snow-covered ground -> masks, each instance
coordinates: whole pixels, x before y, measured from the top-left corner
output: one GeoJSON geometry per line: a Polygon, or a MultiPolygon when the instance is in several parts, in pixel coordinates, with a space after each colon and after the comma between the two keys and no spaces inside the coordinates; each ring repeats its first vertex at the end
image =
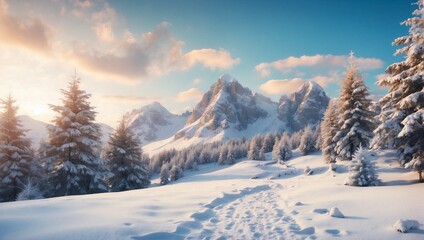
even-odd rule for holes
{"type": "Polygon", "coordinates": [[[424,206],[421,202],[424,198],[423,184],[416,184],[416,173],[410,172],[398,166],[394,155],[390,152],[381,152],[376,160],[382,185],[377,187],[348,187],[343,184],[347,175],[346,164],[339,164],[336,172],[328,171],[320,154],[297,157],[287,162],[288,166],[256,161],[242,161],[232,166],[202,165],[199,171],[186,172],[184,178],[165,186],[158,186],[155,182],[151,188],[127,192],[63,197],[49,199],[4,203],[0,203],[0,239],[192,239],[366,239],[424,239],[424,206]],[[406,233],[399,233],[392,226],[399,219],[410,219],[419,221],[419,228],[406,233]],[[346,218],[332,218],[328,213],[332,207],[337,207],[346,218]],[[308,176],[303,173],[307,165],[313,170],[313,174],[308,176]]]}

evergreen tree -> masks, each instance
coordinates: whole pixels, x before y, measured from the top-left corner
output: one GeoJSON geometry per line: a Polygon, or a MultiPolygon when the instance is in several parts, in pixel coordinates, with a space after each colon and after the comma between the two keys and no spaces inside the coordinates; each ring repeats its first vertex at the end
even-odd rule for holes
{"type": "Polygon", "coordinates": [[[324,157],[326,163],[336,163],[336,156],[335,147],[336,143],[332,140],[338,130],[337,121],[337,105],[336,100],[332,100],[329,104],[325,113],[323,120],[321,124],[321,128],[322,142],[321,147],[324,157]]]}
{"type": "Polygon", "coordinates": [[[218,149],[220,149],[219,160],[218,158],[218,163],[223,165],[224,164],[227,162],[228,148],[226,144],[225,143],[218,149]]]}
{"type": "Polygon", "coordinates": [[[248,152],[248,159],[251,160],[264,160],[264,153],[262,147],[262,137],[258,134],[251,139],[248,152]]]}
{"type": "Polygon", "coordinates": [[[398,38],[394,40],[393,45],[401,46],[394,55],[405,55],[404,61],[392,64],[386,69],[387,77],[376,83],[381,86],[389,87],[389,91],[380,101],[382,111],[380,114],[380,124],[375,131],[375,137],[373,141],[373,147],[394,147],[398,149],[401,154],[401,163],[404,164],[411,160],[415,154],[424,148],[424,60],[424,0],[419,0],[417,4],[419,8],[413,12],[413,17],[406,20],[402,24],[410,27],[409,31],[409,35],[398,38]]]}
{"type": "Polygon", "coordinates": [[[142,154],[139,139],[131,128],[127,127],[125,123],[124,117],[120,122],[117,128],[110,136],[108,143],[110,147],[106,154],[109,169],[113,176],[109,178],[109,181],[112,191],[122,191],[143,188],[147,187],[150,183],[149,177],[148,166],[140,160],[142,154]]]}
{"type": "Polygon", "coordinates": [[[312,152],[316,151],[315,144],[316,146],[316,141],[315,141],[313,132],[310,125],[308,125],[304,130],[299,147],[299,150],[303,153],[301,154],[306,155],[312,152]]]}
{"type": "Polygon", "coordinates": [[[182,169],[178,165],[174,164],[171,169],[169,175],[170,181],[175,181],[183,177],[183,173],[182,169]]]}
{"type": "Polygon", "coordinates": [[[169,164],[165,163],[166,164],[163,164],[161,169],[160,176],[160,183],[161,185],[165,185],[169,183],[169,164]]]}
{"type": "Polygon", "coordinates": [[[106,169],[102,160],[95,154],[101,146],[100,140],[100,128],[98,124],[94,123],[95,119],[96,113],[88,101],[91,95],[80,89],[80,80],[74,74],[67,90],[61,90],[64,97],[62,100],[63,105],[50,105],[51,109],[57,113],[53,121],[54,125],[48,127],[49,135],[49,145],[45,152],[46,158],[42,160],[48,165],[52,165],[52,169],[47,178],[45,184],[50,187],[48,195],[52,196],[71,195],[103,192],[107,191],[107,186],[105,182],[103,174],[106,169]]]}
{"type": "Polygon", "coordinates": [[[31,165],[34,158],[32,153],[30,140],[25,137],[26,130],[22,129],[22,125],[16,115],[18,109],[14,104],[15,102],[10,95],[6,100],[1,100],[3,110],[0,116],[0,201],[12,201],[16,200],[19,193],[30,177],[31,173],[31,165]]]}
{"type": "Polygon", "coordinates": [[[359,146],[368,147],[371,139],[373,135],[372,132],[374,128],[374,114],[369,110],[371,103],[369,96],[368,89],[365,85],[362,78],[354,64],[354,60],[353,53],[351,53],[350,61],[350,65],[347,70],[345,77],[342,82],[341,94],[338,101],[339,105],[338,124],[340,127],[333,139],[336,144],[335,150],[339,158],[345,160],[351,160],[354,153],[359,146]]]}
{"type": "Polygon", "coordinates": [[[292,157],[292,151],[290,142],[290,138],[287,132],[284,132],[283,136],[281,137],[280,141],[275,143],[273,151],[273,159],[277,161],[286,161],[292,157]]]}
{"type": "Polygon", "coordinates": [[[290,139],[292,146],[292,148],[295,149],[299,148],[302,136],[303,136],[303,132],[304,131],[300,130],[296,132],[291,135],[291,141],[290,139]]]}
{"type": "Polygon", "coordinates": [[[424,182],[423,178],[422,173],[424,166],[424,150],[421,150],[419,151],[413,155],[413,157],[411,161],[405,164],[405,167],[412,168],[418,172],[419,182],[424,182]]]}
{"type": "Polygon", "coordinates": [[[266,153],[271,152],[273,149],[273,147],[275,143],[275,138],[272,133],[267,133],[264,138],[262,147],[265,154],[266,153]]]}
{"type": "Polygon", "coordinates": [[[378,176],[375,170],[375,165],[370,159],[370,155],[367,149],[360,147],[356,152],[349,166],[349,175],[345,182],[345,185],[354,186],[377,186],[379,183],[378,176]]]}
{"type": "Polygon", "coordinates": [[[314,138],[316,142],[315,147],[317,150],[321,150],[322,144],[322,139],[321,126],[321,122],[316,125],[316,128],[314,132],[314,138]]]}

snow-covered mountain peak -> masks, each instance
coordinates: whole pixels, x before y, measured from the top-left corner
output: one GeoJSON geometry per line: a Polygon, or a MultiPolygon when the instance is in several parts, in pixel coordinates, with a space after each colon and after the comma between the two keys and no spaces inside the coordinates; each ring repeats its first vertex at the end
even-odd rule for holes
{"type": "Polygon", "coordinates": [[[124,117],[126,122],[129,126],[135,130],[140,140],[143,145],[154,141],[161,140],[165,139],[171,136],[177,131],[185,125],[183,124],[187,121],[187,116],[175,115],[170,112],[158,102],[153,102],[149,104],[144,106],[138,109],[135,109],[128,113],[124,117]]]}
{"type": "Polygon", "coordinates": [[[321,119],[329,102],[329,99],[322,87],[314,81],[307,81],[297,89],[297,91],[291,94],[290,97],[281,97],[279,104],[279,109],[278,109],[281,120],[290,123],[293,130],[298,130],[303,128],[309,124],[316,125],[321,119]]]}
{"type": "Polygon", "coordinates": [[[219,128],[225,129],[231,126],[239,131],[246,128],[248,124],[267,114],[256,106],[255,98],[250,90],[250,89],[244,87],[236,80],[228,74],[224,74],[212,85],[209,91],[205,93],[201,101],[195,108],[187,123],[187,125],[197,122],[199,128],[204,127],[210,130],[215,130],[219,128]]]}
{"type": "Polygon", "coordinates": [[[238,81],[230,75],[226,73],[224,74],[223,74],[219,77],[219,81],[220,80],[224,82],[227,82],[238,81]]]}

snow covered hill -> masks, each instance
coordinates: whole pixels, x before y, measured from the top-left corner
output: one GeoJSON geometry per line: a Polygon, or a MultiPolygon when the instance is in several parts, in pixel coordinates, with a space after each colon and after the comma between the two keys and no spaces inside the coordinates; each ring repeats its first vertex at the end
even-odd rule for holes
{"type": "Polygon", "coordinates": [[[171,113],[158,102],[154,102],[150,104],[134,110],[128,113],[124,117],[126,122],[130,127],[134,129],[140,140],[143,145],[156,141],[162,140],[170,137],[174,135],[178,130],[182,128],[187,120],[187,116],[183,115],[176,115],[171,113]]]}
{"type": "Polygon", "coordinates": [[[205,93],[202,99],[195,107],[185,126],[170,137],[161,141],[153,142],[144,146],[143,150],[151,155],[167,149],[173,148],[178,149],[184,148],[194,144],[220,141],[230,139],[239,139],[243,137],[250,138],[256,134],[265,134],[269,132],[284,131],[282,130],[293,131],[301,129],[308,124],[317,124],[322,118],[329,101],[323,89],[317,84],[313,82],[307,82],[303,85],[294,93],[289,97],[282,97],[279,104],[270,100],[271,99],[260,94],[253,94],[249,89],[244,87],[235,79],[228,74],[224,74],[212,85],[209,91],[205,93]]]}
{"type": "Polygon", "coordinates": [[[18,118],[21,122],[22,125],[24,129],[28,130],[28,132],[26,132],[26,136],[31,139],[34,146],[38,146],[40,143],[41,139],[47,140],[48,136],[47,126],[50,124],[40,121],[36,120],[26,115],[20,115],[22,116],[18,116],[18,118]]]}
{"type": "Polygon", "coordinates": [[[350,187],[343,184],[347,175],[345,163],[339,164],[335,171],[328,171],[319,152],[313,155],[297,157],[288,161],[286,165],[273,164],[269,161],[243,161],[231,166],[222,166],[213,164],[201,165],[199,171],[187,172],[185,177],[171,184],[144,189],[124,192],[62,197],[40,200],[0,203],[0,240],[40,239],[193,239],[324,239],[423,239],[424,208],[421,202],[424,197],[423,184],[416,184],[416,174],[398,166],[396,156],[391,152],[380,152],[376,160],[382,185],[378,187],[350,187]],[[407,219],[416,220],[420,223],[419,228],[406,233],[399,233],[391,226],[399,219],[407,219]],[[333,207],[337,207],[346,218],[332,218],[328,213],[333,207]],[[313,171],[312,175],[303,174],[305,167],[310,167],[313,171]]]}
{"type": "MultiPolygon", "coordinates": [[[[48,133],[47,126],[51,124],[40,121],[34,119],[26,115],[20,115],[22,116],[18,116],[24,129],[27,129],[28,131],[25,135],[32,140],[32,144],[36,147],[38,147],[40,143],[41,140],[48,140],[48,133]]],[[[99,123],[100,125],[101,130],[102,134],[101,141],[104,144],[108,141],[109,135],[113,130],[113,128],[108,125],[103,123],[99,123]]]]}

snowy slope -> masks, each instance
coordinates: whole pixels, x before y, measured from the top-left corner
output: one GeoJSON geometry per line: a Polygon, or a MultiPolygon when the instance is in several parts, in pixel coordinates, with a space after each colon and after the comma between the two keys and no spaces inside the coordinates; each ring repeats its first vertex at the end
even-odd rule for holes
{"type": "Polygon", "coordinates": [[[392,152],[381,152],[376,160],[379,173],[383,183],[380,187],[350,187],[342,184],[347,175],[345,163],[339,165],[337,172],[327,171],[320,154],[298,157],[288,161],[287,166],[255,161],[243,161],[231,166],[201,165],[198,172],[185,172],[187,176],[172,184],[127,192],[63,197],[41,200],[0,203],[0,239],[91,239],[199,239],[206,238],[217,239],[221,237],[229,239],[423,239],[424,234],[423,226],[424,220],[422,199],[424,198],[423,185],[415,183],[416,174],[399,167],[392,152]],[[401,234],[391,227],[399,219],[413,219],[420,223],[420,229],[401,234]],[[332,218],[325,212],[337,206],[346,218],[332,218]],[[302,173],[308,165],[315,173],[309,176],[302,173]]]}
{"type": "MultiPolygon", "coordinates": [[[[29,130],[26,134],[26,136],[32,140],[32,144],[36,147],[38,147],[42,139],[46,141],[48,140],[48,132],[47,128],[50,124],[40,121],[34,119],[26,115],[20,115],[22,116],[18,116],[24,129],[29,130]]],[[[108,141],[109,135],[113,130],[113,128],[103,123],[99,123],[102,132],[101,141],[104,144],[108,141]]]]}
{"type": "Polygon", "coordinates": [[[126,114],[124,117],[127,124],[134,129],[140,140],[143,145],[156,141],[166,139],[174,135],[178,130],[182,128],[187,120],[187,116],[180,115],[176,115],[171,113],[158,102],[154,102],[138,109],[136,109],[126,114]]]}
{"type": "Polygon", "coordinates": [[[26,134],[27,137],[31,139],[34,146],[38,146],[40,142],[42,139],[46,140],[48,139],[48,135],[47,126],[50,124],[40,121],[36,120],[26,115],[20,115],[22,116],[18,116],[18,118],[21,122],[23,128],[29,130],[26,134]]]}

